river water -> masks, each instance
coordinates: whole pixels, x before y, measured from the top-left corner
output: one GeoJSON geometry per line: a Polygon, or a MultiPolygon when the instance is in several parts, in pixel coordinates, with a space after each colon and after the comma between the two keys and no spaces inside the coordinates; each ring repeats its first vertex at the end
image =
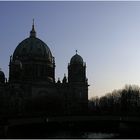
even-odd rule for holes
{"type": "Polygon", "coordinates": [[[28,131],[27,133],[27,130],[17,131],[19,130],[15,130],[10,132],[9,132],[7,136],[5,137],[8,138],[12,138],[16,139],[16,138],[20,139],[24,138],[23,139],[29,138],[30,140],[30,138],[35,139],[35,138],[40,139],[50,139],[48,138],[53,139],[77,139],[81,138],[79,139],[85,138],[83,139],[90,138],[88,139],[93,138],[99,139],[102,138],[118,138],[119,136],[119,134],[118,133],[114,133],[100,132],[91,132],[77,131],[59,130],[51,131],[47,132],[49,131],[43,131],[45,130],[41,131],[39,129],[37,133],[37,131],[28,131]]]}
{"type": "Polygon", "coordinates": [[[6,138],[14,138],[14,139],[18,138],[20,139],[25,138],[29,139],[28,138],[36,139],[34,138],[41,139],[50,139],[48,138],[53,139],[81,139],[85,138],[83,139],[89,138],[90,140],[90,138],[94,139],[94,138],[98,139],[107,138],[119,138],[119,133],[105,132],[95,132],[89,131],[91,132],[86,131],[64,130],[60,129],[59,131],[58,129],[53,131],[52,130],[50,131],[43,129],[30,129],[32,130],[24,129],[11,129],[6,138]]]}
{"type": "Polygon", "coordinates": [[[57,133],[53,133],[53,134],[46,137],[47,138],[51,138],[55,139],[60,138],[61,139],[65,138],[69,139],[73,138],[71,139],[76,138],[74,139],[78,138],[82,138],[81,139],[83,138],[86,139],[87,138],[91,139],[92,137],[92,139],[97,138],[95,139],[110,138],[116,138],[120,135],[117,133],[109,133],[97,132],[99,133],[95,132],[71,132],[65,131],[61,132],[63,131],[58,131],[57,133]]]}
{"type": "Polygon", "coordinates": [[[48,127],[43,125],[41,126],[32,125],[30,126],[13,127],[11,128],[9,127],[6,138],[11,139],[11,138],[14,139],[84,139],[95,139],[112,138],[110,139],[117,138],[140,138],[140,131],[137,132],[139,133],[135,133],[131,131],[127,132],[124,131],[123,133],[116,129],[117,130],[113,130],[113,127],[109,128],[111,129],[106,129],[109,127],[106,125],[105,124],[104,128],[100,129],[89,130],[91,129],[86,130],[78,128],[70,128],[72,129],[66,128],[62,128],[58,126],[55,125],[53,128],[48,128],[48,127]]]}

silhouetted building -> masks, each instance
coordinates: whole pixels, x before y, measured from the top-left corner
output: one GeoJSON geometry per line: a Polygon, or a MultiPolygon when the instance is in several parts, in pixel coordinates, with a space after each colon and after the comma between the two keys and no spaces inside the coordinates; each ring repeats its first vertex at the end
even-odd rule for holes
{"type": "Polygon", "coordinates": [[[1,111],[3,112],[17,114],[30,114],[34,115],[41,114],[52,115],[75,114],[83,114],[87,112],[88,104],[88,84],[86,76],[86,65],[83,60],[81,56],[76,53],[71,59],[68,65],[68,79],[65,74],[62,83],[59,78],[57,82],[55,80],[55,59],[52,54],[48,46],[43,41],[36,37],[36,32],[34,28],[34,24],[33,22],[32,29],[30,32],[30,36],[18,44],[13,54],[10,58],[9,67],[9,81],[5,80],[4,72],[0,71],[0,93],[1,99],[0,97],[1,111]]]}

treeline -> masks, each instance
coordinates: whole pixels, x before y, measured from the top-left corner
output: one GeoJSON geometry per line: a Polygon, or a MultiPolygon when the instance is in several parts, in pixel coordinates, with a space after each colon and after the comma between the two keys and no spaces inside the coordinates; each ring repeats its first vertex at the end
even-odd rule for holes
{"type": "Polygon", "coordinates": [[[140,117],[140,87],[136,85],[126,85],[123,89],[115,90],[111,93],[107,93],[107,94],[99,98],[100,97],[94,97],[89,100],[89,113],[92,114],[97,114],[114,115],[122,115],[126,116],[130,115],[137,116],[139,115],[140,117]]]}

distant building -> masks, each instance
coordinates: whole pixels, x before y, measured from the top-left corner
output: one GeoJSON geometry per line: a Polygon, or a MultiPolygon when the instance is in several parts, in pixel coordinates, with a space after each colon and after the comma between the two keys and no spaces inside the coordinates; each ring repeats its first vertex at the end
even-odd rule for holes
{"type": "Polygon", "coordinates": [[[36,37],[36,33],[33,22],[32,29],[30,32],[30,36],[18,44],[13,54],[10,58],[9,67],[9,80],[7,81],[5,77],[4,72],[0,71],[0,112],[12,114],[29,114],[36,115],[40,114],[51,115],[73,115],[84,114],[87,112],[88,104],[88,82],[86,76],[86,65],[83,61],[82,57],[76,53],[71,59],[68,65],[68,79],[65,74],[62,81],[58,80],[56,83],[55,76],[55,59],[52,54],[48,46],[43,41],[36,37]]]}

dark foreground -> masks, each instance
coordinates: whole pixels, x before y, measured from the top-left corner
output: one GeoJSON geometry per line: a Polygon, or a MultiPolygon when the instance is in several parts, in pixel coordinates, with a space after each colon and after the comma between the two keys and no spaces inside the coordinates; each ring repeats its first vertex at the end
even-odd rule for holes
{"type": "Polygon", "coordinates": [[[13,139],[19,138],[17,139],[24,138],[33,138],[31,139],[38,138],[38,139],[45,138],[81,138],[126,138],[126,139],[133,138],[140,138],[140,127],[139,123],[120,123],[113,121],[92,121],[88,122],[73,122],[60,122],[42,123],[36,124],[36,123],[17,125],[19,126],[9,126],[8,129],[4,135],[1,135],[1,138],[15,138],[13,139]]]}

